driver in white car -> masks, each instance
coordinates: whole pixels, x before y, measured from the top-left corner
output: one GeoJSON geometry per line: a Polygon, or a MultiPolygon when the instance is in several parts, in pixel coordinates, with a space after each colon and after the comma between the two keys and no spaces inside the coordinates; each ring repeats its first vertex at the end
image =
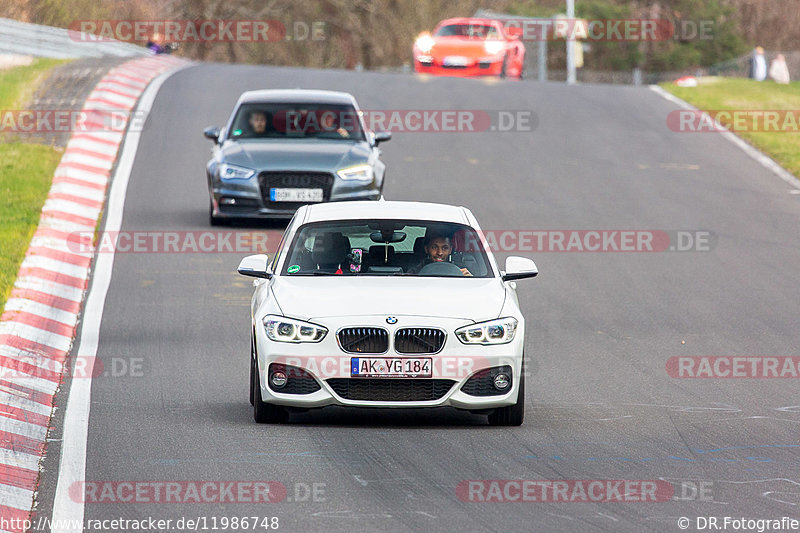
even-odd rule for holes
{"type": "MultiPolygon", "coordinates": [[[[408,271],[411,273],[417,273],[428,264],[440,262],[447,262],[452,252],[452,242],[449,236],[437,234],[432,234],[425,237],[424,245],[425,257],[421,263],[408,271]]],[[[459,268],[464,276],[473,276],[467,268],[459,268]]]]}

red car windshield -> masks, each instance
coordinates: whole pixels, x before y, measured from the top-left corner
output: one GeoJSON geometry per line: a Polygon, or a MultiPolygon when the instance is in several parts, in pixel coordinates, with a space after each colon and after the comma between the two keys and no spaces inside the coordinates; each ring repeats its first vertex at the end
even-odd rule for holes
{"type": "Polygon", "coordinates": [[[486,40],[493,39],[502,39],[502,35],[498,28],[492,25],[480,24],[452,24],[443,26],[436,31],[435,37],[445,37],[452,36],[470,39],[486,40]]]}

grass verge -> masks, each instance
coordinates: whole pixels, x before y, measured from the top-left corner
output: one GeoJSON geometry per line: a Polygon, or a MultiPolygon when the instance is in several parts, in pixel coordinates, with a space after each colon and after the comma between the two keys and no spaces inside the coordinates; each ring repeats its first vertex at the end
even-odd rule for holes
{"type": "MultiPolygon", "coordinates": [[[[19,139],[1,138],[0,143],[0,309],[3,309],[15,281],[21,263],[38,223],[43,205],[51,185],[53,173],[61,158],[62,150],[49,146],[24,142],[19,139]]],[[[0,76],[0,110],[17,110],[30,100],[39,84],[44,81],[52,68],[64,62],[59,60],[39,59],[30,65],[3,70],[0,76]]]]}
{"type": "MultiPolygon", "coordinates": [[[[730,110],[777,110],[792,111],[793,118],[800,116],[800,82],[793,82],[787,85],[781,85],[770,81],[760,82],[748,79],[710,77],[697,79],[701,83],[696,87],[679,87],[671,83],[662,83],[660,87],[700,109],[709,111],[730,110]]],[[[776,161],[794,175],[800,177],[800,129],[796,121],[786,121],[782,118],[778,123],[778,131],[771,127],[769,131],[744,131],[724,119],[719,120],[741,137],[776,161]]],[[[748,118],[747,124],[752,126],[752,118],[748,118]]],[[[710,133],[696,133],[701,135],[710,133]]]]}

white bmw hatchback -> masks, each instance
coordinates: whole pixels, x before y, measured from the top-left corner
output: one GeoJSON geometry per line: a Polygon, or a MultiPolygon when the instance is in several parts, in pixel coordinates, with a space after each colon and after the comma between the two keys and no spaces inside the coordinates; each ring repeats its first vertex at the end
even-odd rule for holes
{"type": "Polygon", "coordinates": [[[448,406],[487,414],[492,425],[521,425],[524,414],[523,354],[525,327],[513,281],[538,275],[533,260],[509,256],[504,271],[499,270],[472,213],[463,207],[427,203],[383,202],[341,202],[302,206],[289,224],[274,256],[256,255],[243,258],[237,272],[257,278],[251,305],[251,363],[250,398],[257,423],[276,423],[288,420],[289,410],[333,405],[378,408],[411,408],[448,406]]]}

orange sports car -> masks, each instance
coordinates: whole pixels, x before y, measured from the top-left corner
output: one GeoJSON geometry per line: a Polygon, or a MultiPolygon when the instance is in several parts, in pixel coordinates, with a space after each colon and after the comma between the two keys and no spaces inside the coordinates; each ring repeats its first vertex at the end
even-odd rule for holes
{"type": "Polygon", "coordinates": [[[414,67],[415,72],[442,75],[470,77],[475,76],[493,76],[521,78],[523,74],[525,48],[518,35],[506,29],[500,21],[491,19],[473,18],[453,18],[441,21],[432,33],[426,32],[419,35],[413,46],[414,67]]]}

